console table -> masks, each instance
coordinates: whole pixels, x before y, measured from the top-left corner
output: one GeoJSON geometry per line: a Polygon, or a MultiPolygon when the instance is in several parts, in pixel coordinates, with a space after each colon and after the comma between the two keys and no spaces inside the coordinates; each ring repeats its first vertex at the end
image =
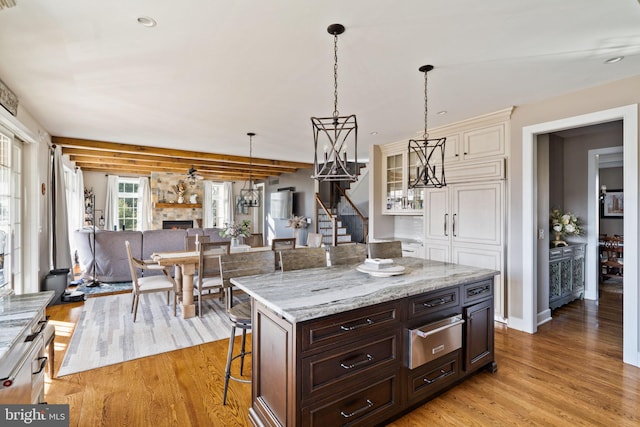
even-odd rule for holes
{"type": "Polygon", "coordinates": [[[582,243],[572,243],[567,246],[551,248],[549,254],[549,306],[552,310],[579,298],[583,298],[585,285],[585,250],[586,244],[582,243]]]}

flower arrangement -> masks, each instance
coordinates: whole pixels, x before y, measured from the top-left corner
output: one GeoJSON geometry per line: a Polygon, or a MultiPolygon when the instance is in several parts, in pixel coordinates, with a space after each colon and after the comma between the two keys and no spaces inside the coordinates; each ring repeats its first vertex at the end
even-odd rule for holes
{"type": "Polygon", "coordinates": [[[297,229],[306,228],[307,224],[307,218],[303,216],[294,216],[288,220],[288,225],[285,227],[297,229]]]}
{"type": "Polygon", "coordinates": [[[181,181],[179,181],[177,185],[173,185],[172,187],[175,192],[178,196],[178,202],[181,203],[184,201],[184,197],[186,192],[186,185],[181,181]]]}
{"type": "Polygon", "coordinates": [[[250,227],[250,220],[242,220],[240,224],[232,223],[225,223],[225,226],[219,233],[221,237],[229,237],[236,238],[240,236],[245,237],[249,237],[251,232],[250,227]]]}
{"type": "Polygon", "coordinates": [[[558,235],[580,235],[582,231],[577,217],[570,212],[563,213],[558,209],[553,209],[550,214],[550,222],[551,230],[558,235]]]}

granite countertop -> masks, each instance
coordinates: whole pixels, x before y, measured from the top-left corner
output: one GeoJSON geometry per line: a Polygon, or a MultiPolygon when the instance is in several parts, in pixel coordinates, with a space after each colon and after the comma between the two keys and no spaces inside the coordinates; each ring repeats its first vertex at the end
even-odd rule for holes
{"type": "Polygon", "coordinates": [[[394,265],[405,266],[405,274],[388,277],[374,277],[356,270],[354,266],[339,266],[272,273],[264,275],[240,277],[231,279],[232,283],[291,323],[301,322],[359,308],[412,296],[447,287],[490,278],[500,273],[498,271],[416,258],[407,257],[394,260],[394,265]]]}
{"type": "Polygon", "coordinates": [[[35,317],[40,315],[42,311],[53,298],[55,294],[53,290],[44,292],[6,296],[0,297],[0,360],[2,360],[7,353],[31,323],[35,317]]]}

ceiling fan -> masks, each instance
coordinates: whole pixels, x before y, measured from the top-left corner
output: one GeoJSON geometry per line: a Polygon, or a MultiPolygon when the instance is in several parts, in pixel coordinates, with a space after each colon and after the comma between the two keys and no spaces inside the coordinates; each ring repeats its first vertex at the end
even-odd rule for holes
{"type": "Polygon", "coordinates": [[[190,166],[192,167],[187,171],[187,175],[186,178],[190,185],[194,185],[196,181],[196,180],[200,180],[204,179],[204,177],[198,173],[197,169],[194,168],[194,166],[190,166]]]}

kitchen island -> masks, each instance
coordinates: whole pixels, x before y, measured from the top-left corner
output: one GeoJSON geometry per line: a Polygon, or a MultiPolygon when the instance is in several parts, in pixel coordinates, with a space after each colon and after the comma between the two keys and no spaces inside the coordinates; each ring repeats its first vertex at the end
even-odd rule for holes
{"type": "Polygon", "coordinates": [[[266,275],[234,278],[231,282],[251,296],[253,301],[253,357],[251,422],[257,426],[348,425],[372,425],[381,424],[426,401],[485,366],[495,370],[493,347],[493,278],[497,271],[407,257],[394,260],[394,265],[406,268],[403,274],[386,277],[375,277],[359,271],[353,265],[273,273],[266,275]]]}

